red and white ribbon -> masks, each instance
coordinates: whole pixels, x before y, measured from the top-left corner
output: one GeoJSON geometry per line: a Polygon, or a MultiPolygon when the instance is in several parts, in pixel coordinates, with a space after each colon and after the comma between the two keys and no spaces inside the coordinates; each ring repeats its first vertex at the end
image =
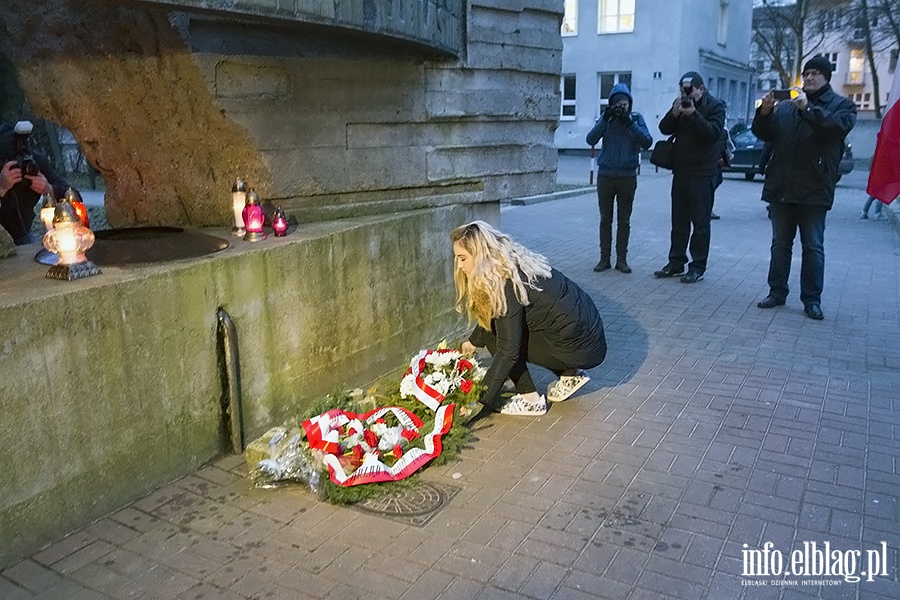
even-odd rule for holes
{"type": "MultiPolygon", "coordinates": [[[[353,473],[347,476],[336,455],[328,454],[324,457],[324,462],[328,469],[330,478],[335,484],[346,487],[363,484],[400,480],[410,475],[440,454],[442,450],[441,437],[449,431],[452,425],[454,404],[439,407],[436,411],[434,429],[424,437],[424,448],[411,448],[392,467],[388,467],[373,453],[367,454],[362,463],[353,473]]],[[[366,413],[364,421],[372,422],[388,411],[392,412],[407,426],[402,413],[413,423],[418,422],[417,428],[423,425],[422,421],[414,414],[401,407],[385,407],[366,413]]]]}
{"type": "Polygon", "coordinates": [[[446,397],[432,387],[427,384],[421,374],[424,370],[426,365],[426,357],[434,351],[431,350],[422,350],[410,361],[410,369],[414,378],[414,383],[413,392],[416,398],[435,412],[446,397]]]}

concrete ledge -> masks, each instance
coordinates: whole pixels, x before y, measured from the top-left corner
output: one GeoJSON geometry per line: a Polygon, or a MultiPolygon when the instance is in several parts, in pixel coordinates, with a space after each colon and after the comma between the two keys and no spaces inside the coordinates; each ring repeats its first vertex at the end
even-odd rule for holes
{"type": "Polygon", "coordinates": [[[229,447],[223,403],[227,393],[216,332],[216,310],[221,307],[230,314],[238,333],[245,439],[252,439],[295,414],[309,402],[342,386],[363,386],[402,367],[402,358],[459,331],[463,323],[453,309],[452,254],[448,231],[475,218],[497,223],[498,203],[438,207],[394,214],[305,224],[285,237],[250,243],[231,236],[229,230],[206,230],[232,242],[230,248],[203,258],[128,267],[103,267],[103,274],[67,283],[45,278],[47,267],[32,261],[39,244],[20,246],[18,255],[0,261],[0,405],[6,434],[0,437],[4,468],[0,501],[0,569],[206,463],[229,447]]]}
{"type": "Polygon", "coordinates": [[[574,189],[526,197],[514,198],[509,201],[509,205],[516,206],[525,206],[582,195],[596,191],[596,186],[589,186],[587,187],[574,189]]]}

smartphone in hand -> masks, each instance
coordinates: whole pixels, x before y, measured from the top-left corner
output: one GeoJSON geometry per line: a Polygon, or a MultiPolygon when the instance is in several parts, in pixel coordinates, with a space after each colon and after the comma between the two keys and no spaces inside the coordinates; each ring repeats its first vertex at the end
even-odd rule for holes
{"type": "Polygon", "coordinates": [[[789,100],[792,98],[792,90],[788,89],[780,90],[772,90],[773,98],[775,101],[789,100]]]}

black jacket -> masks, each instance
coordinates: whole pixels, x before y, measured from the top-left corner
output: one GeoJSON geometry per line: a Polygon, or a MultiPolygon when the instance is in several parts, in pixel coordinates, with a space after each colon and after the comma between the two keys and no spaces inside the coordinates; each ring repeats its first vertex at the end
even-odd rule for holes
{"type": "Polygon", "coordinates": [[[767,164],[762,197],[764,201],[832,207],[840,160],[844,150],[844,139],[856,122],[856,106],[851,100],[835,93],[828,84],[819,93],[808,96],[807,110],[801,111],[791,102],[782,101],[766,116],[757,111],[752,124],[753,134],[771,144],[771,155],[767,164]]]}
{"type": "Polygon", "coordinates": [[[482,404],[496,408],[499,393],[513,366],[522,357],[527,358],[528,340],[539,340],[554,357],[573,368],[590,368],[602,363],[606,353],[606,343],[602,319],[592,299],[580,287],[557,270],[552,269],[550,279],[539,279],[536,283],[540,291],[528,288],[529,306],[523,306],[516,297],[512,283],[508,280],[504,288],[507,305],[507,314],[491,321],[492,333],[477,327],[468,340],[476,346],[484,347],[488,336],[495,334],[497,347],[483,382],[487,388],[481,400],[482,404]]]}
{"type": "MultiPolygon", "coordinates": [[[[4,196],[0,197],[0,223],[10,234],[16,243],[23,243],[30,230],[35,216],[34,208],[41,196],[33,191],[28,180],[23,180],[11,188],[4,196]]],[[[57,198],[62,198],[69,186],[65,180],[56,173],[45,156],[39,152],[34,151],[33,156],[41,172],[52,186],[57,198]]],[[[14,129],[12,125],[6,124],[0,126],[0,167],[16,158],[13,145],[14,129]]]]}
{"type": "Polygon", "coordinates": [[[705,91],[695,106],[695,113],[690,116],[674,116],[669,109],[659,123],[660,132],[667,136],[675,135],[674,150],[673,175],[712,175],[716,173],[718,156],[717,150],[725,124],[726,112],[726,103],[705,91]]]}

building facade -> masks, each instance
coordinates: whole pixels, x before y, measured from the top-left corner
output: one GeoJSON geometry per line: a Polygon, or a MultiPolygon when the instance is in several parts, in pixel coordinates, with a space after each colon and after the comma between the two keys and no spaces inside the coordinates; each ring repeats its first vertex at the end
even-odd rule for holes
{"type": "MultiPolygon", "coordinates": [[[[875,118],[875,99],[874,79],[866,51],[866,32],[859,22],[860,10],[856,3],[848,3],[844,6],[814,11],[807,21],[803,56],[807,58],[820,53],[831,61],[833,70],[831,84],[836,92],[855,101],[860,119],[875,118]]],[[[881,107],[886,106],[898,60],[898,45],[896,38],[880,35],[878,18],[876,14],[869,25],[874,37],[873,50],[876,74],[879,82],[878,98],[881,107]]],[[[764,52],[754,37],[751,47],[751,61],[758,74],[755,96],[759,98],[771,89],[796,85],[800,82],[784,81],[773,67],[771,56],[764,52]]],[[[757,29],[764,20],[761,15],[765,8],[758,7],[754,9],[754,19],[757,29]]]]}
{"type": "Polygon", "coordinates": [[[555,138],[559,149],[586,149],[585,136],[607,103],[610,90],[618,82],[626,82],[632,91],[635,110],[644,116],[653,133],[658,136],[657,124],[678,95],[678,78],[686,71],[694,70],[702,75],[710,92],[728,103],[728,126],[747,120],[751,114],[756,86],[754,70],[749,62],[750,52],[752,8],[749,2],[734,0],[565,0],[565,12],[562,25],[563,42],[560,121],[555,138]]]}

